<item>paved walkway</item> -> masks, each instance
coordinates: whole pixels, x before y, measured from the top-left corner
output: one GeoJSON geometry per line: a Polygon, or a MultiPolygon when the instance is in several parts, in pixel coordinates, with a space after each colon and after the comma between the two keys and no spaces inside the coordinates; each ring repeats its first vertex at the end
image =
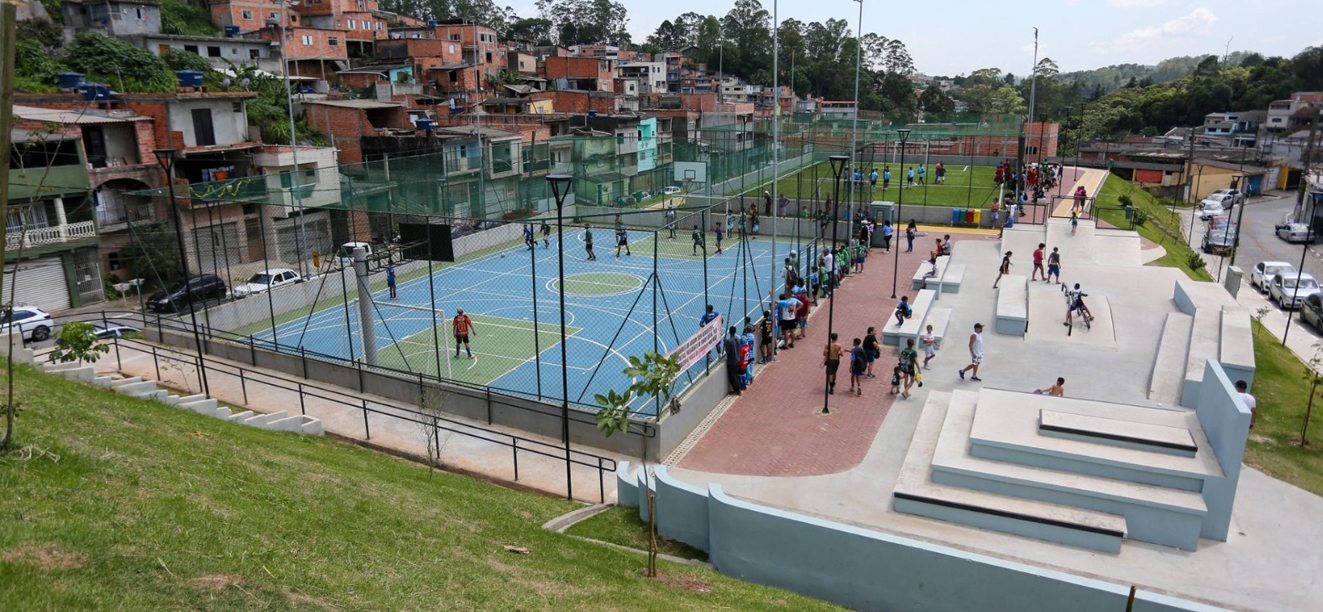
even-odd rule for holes
{"type": "MultiPolygon", "coordinates": [[[[863,337],[869,324],[878,328],[879,341],[884,325],[894,325],[891,283],[896,252],[874,248],[862,274],[850,275],[839,290],[834,312],[829,312],[829,300],[822,300],[811,316],[806,338],[797,341],[795,349],[779,351],[778,362],[757,369],[755,381],[677,464],[681,468],[713,473],[771,476],[808,476],[842,472],[863,461],[896,397],[889,394],[891,368],[895,362],[895,347],[883,347],[881,359],[874,365],[875,379],[865,379],[863,396],[849,395],[848,361],[839,370],[836,394],[824,398],[825,380],[822,352],[827,340],[829,314],[845,348],[854,337],[863,337]],[[821,415],[824,399],[828,400],[832,414],[821,415]]],[[[914,252],[906,253],[900,248],[898,295],[914,295],[909,280],[941,233],[929,232],[916,238],[914,252]]],[[[963,239],[985,240],[983,232],[965,236],[948,229],[956,243],[963,239]]],[[[922,405],[918,399],[912,399],[916,411],[922,405]]]]}

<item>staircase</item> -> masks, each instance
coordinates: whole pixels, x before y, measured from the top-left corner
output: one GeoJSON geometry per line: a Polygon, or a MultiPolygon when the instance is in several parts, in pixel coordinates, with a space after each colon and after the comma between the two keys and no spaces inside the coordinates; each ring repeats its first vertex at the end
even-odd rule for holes
{"type": "Polygon", "coordinates": [[[1195,413],[987,389],[977,392],[930,393],[893,492],[895,511],[1115,554],[1119,553],[1125,539],[1196,551],[1200,537],[1216,537],[1203,491],[1223,485],[1225,479],[1195,413]]]}
{"type": "Polygon", "coordinates": [[[249,410],[235,411],[226,406],[220,406],[217,400],[200,394],[179,396],[166,389],[159,389],[156,381],[135,377],[123,377],[117,374],[97,375],[92,366],[75,363],[46,363],[38,365],[44,372],[106,388],[116,393],[178,407],[223,420],[272,431],[284,431],[305,434],[320,435],[324,434],[323,424],[319,419],[304,415],[290,415],[283,411],[269,414],[255,413],[249,410]]]}

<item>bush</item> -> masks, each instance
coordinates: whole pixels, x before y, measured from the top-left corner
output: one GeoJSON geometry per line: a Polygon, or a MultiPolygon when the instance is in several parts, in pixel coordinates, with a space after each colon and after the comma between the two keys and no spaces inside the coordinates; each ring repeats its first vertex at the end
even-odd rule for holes
{"type": "Polygon", "coordinates": [[[1146,224],[1149,219],[1148,213],[1141,209],[1133,209],[1133,223],[1137,226],[1142,226],[1146,224]]]}
{"type": "Polygon", "coordinates": [[[117,90],[131,92],[173,92],[177,85],[174,75],[162,58],[146,50],[132,46],[125,42],[97,32],[88,31],[77,34],[68,46],[66,60],[69,67],[86,75],[89,81],[110,83],[117,90]]]}
{"type": "Polygon", "coordinates": [[[178,0],[161,0],[160,4],[162,33],[176,35],[215,36],[221,33],[220,29],[215,26],[207,10],[178,0]]]}
{"type": "Polygon", "coordinates": [[[1133,201],[1127,194],[1123,194],[1118,197],[1118,201],[1122,207],[1133,207],[1133,201]]]}
{"type": "Polygon", "coordinates": [[[1189,252],[1186,257],[1186,265],[1192,270],[1197,271],[1206,267],[1206,263],[1202,257],[1196,252],[1189,252]]]}

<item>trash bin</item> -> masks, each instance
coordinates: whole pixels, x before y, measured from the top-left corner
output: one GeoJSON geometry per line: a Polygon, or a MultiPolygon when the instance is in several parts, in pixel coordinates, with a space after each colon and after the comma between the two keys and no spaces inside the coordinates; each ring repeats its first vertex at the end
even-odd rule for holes
{"type": "Polygon", "coordinates": [[[976,209],[972,212],[974,212],[973,222],[976,226],[981,224],[981,217],[982,209],[976,209]]]}
{"type": "Polygon", "coordinates": [[[1133,214],[1134,210],[1133,205],[1126,205],[1124,208],[1124,216],[1126,220],[1130,220],[1133,218],[1133,214]]]}
{"type": "Polygon", "coordinates": [[[976,209],[971,208],[965,210],[965,223],[973,223],[974,221],[976,209]]]}
{"type": "Polygon", "coordinates": [[[952,216],[952,224],[958,224],[963,221],[964,213],[964,209],[960,208],[954,208],[952,216]]]}

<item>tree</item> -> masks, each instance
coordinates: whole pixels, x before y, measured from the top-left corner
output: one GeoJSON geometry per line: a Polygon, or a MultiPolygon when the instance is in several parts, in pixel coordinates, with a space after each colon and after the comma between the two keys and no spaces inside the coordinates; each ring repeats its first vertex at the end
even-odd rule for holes
{"type": "Polygon", "coordinates": [[[542,45],[548,45],[552,43],[552,22],[542,18],[523,18],[513,21],[506,32],[507,37],[515,39],[531,41],[535,44],[542,45]]]}
{"type": "Polygon", "coordinates": [[[1040,78],[1052,78],[1058,75],[1060,71],[1055,61],[1045,56],[1036,66],[1035,71],[1036,76],[1040,78]]]}
{"type": "Polygon", "coordinates": [[[906,115],[912,115],[918,107],[918,99],[915,95],[913,85],[908,78],[897,72],[888,72],[881,82],[880,93],[885,102],[887,110],[906,115]]]}
{"type": "Polygon", "coordinates": [[[914,65],[911,57],[902,41],[895,39],[891,39],[885,43],[885,55],[884,62],[885,68],[888,73],[897,73],[902,76],[908,76],[914,73],[914,65]]]}
{"type": "Polygon", "coordinates": [[[147,50],[133,46],[117,38],[112,38],[95,30],[78,33],[66,48],[65,60],[69,67],[86,75],[89,81],[99,81],[111,83],[116,90],[136,92],[173,92],[178,84],[175,77],[163,59],[147,50]]]}
{"type": "Polygon", "coordinates": [[[918,102],[921,109],[928,113],[950,113],[954,111],[954,101],[935,83],[929,85],[921,94],[918,102]]]}
{"type": "MultiPolygon", "coordinates": [[[[642,359],[632,355],[628,358],[629,364],[624,370],[624,375],[634,382],[622,393],[610,389],[607,394],[595,394],[594,399],[601,407],[596,416],[598,429],[607,435],[627,431],[629,425],[630,403],[634,397],[655,398],[659,405],[665,407],[671,412],[678,412],[681,403],[673,395],[675,381],[683,369],[678,357],[668,357],[649,350],[642,359]]],[[[649,521],[649,545],[647,575],[652,578],[657,575],[656,565],[657,549],[655,495],[652,491],[647,466],[647,437],[645,436],[642,456],[645,492],[649,521]]]]}
{"type": "Polygon", "coordinates": [[[623,4],[610,0],[539,0],[537,6],[543,17],[551,22],[559,44],[564,45],[591,44],[607,41],[629,41],[629,36],[626,27],[628,21],[627,10],[623,4]]]}
{"type": "Polygon", "coordinates": [[[84,362],[95,363],[101,354],[109,352],[109,347],[99,342],[96,330],[91,324],[79,321],[70,321],[63,326],[57,338],[55,348],[50,354],[50,360],[59,363],[65,363],[77,361],[80,365],[84,362]]]}

